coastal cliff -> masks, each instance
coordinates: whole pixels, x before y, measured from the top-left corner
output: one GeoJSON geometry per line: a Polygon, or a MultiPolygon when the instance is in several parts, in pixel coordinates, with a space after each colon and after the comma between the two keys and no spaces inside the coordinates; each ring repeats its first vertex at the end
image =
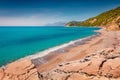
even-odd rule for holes
{"type": "Polygon", "coordinates": [[[102,27],[108,30],[120,30],[120,7],[117,7],[117,8],[110,10],[100,14],[101,15],[95,16],[97,17],[90,18],[82,22],[74,21],[69,22],[65,25],[68,26],[97,26],[102,27]]]}

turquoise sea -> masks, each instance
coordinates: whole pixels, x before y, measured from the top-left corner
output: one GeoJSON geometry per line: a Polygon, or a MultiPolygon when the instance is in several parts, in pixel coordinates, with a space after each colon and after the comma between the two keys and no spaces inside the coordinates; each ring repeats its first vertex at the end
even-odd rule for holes
{"type": "Polygon", "coordinates": [[[77,39],[86,37],[95,34],[94,30],[98,30],[100,28],[95,28],[77,27],[79,28],[72,27],[68,28],[63,26],[58,26],[52,27],[46,26],[34,27],[36,26],[31,27],[27,26],[28,27],[18,26],[10,27],[4,26],[6,27],[1,26],[0,29],[0,66],[4,65],[15,60],[34,54],[38,52],[43,51],[52,47],[54,47],[77,39]]]}

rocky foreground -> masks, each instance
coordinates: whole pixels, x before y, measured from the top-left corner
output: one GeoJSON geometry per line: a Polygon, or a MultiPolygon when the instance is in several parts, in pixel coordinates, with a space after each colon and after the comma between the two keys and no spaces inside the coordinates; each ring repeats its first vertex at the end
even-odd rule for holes
{"type": "Polygon", "coordinates": [[[13,62],[7,65],[3,68],[0,68],[0,80],[120,80],[120,34],[119,30],[118,32],[111,31],[113,32],[108,32],[104,30],[101,30],[100,33],[102,34],[95,38],[93,38],[82,45],[77,45],[68,49],[67,50],[66,52],[57,54],[59,53],[52,54],[48,56],[44,57],[41,59],[36,60],[35,62],[30,60],[31,59],[26,59],[13,62]],[[41,64],[37,64],[37,66],[35,65],[36,61],[39,62],[38,60],[45,60],[48,62],[41,64]]]}
{"type": "Polygon", "coordinates": [[[35,64],[32,64],[30,60],[24,59],[26,60],[17,61],[7,65],[5,68],[1,68],[0,71],[0,80],[39,80],[37,70],[34,65],[35,64]]]}
{"type": "Polygon", "coordinates": [[[0,80],[120,80],[120,52],[115,50],[116,49],[111,48],[107,48],[100,51],[98,51],[95,53],[90,54],[83,58],[83,59],[67,62],[63,62],[65,63],[60,64],[56,67],[49,71],[44,72],[40,73],[37,70],[34,65],[34,64],[31,63],[31,61],[26,59],[24,60],[17,61],[7,65],[5,68],[1,68],[0,71],[0,80]]]}
{"type": "Polygon", "coordinates": [[[91,54],[87,56],[83,59],[69,62],[66,62],[58,65],[57,67],[50,71],[41,73],[39,74],[40,80],[120,80],[120,52],[114,51],[114,49],[113,49],[107,48],[109,49],[105,49],[100,51],[96,53],[91,54]]]}

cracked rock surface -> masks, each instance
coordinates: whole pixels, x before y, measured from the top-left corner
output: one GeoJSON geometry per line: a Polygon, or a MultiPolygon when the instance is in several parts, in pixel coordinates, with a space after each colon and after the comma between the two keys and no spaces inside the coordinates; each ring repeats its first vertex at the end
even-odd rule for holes
{"type": "Polygon", "coordinates": [[[65,62],[61,64],[60,64],[55,68],[47,72],[39,73],[39,76],[40,80],[120,80],[120,52],[117,51],[113,49],[109,48],[102,50],[98,52],[91,54],[85,57],[84,58],[84,59],[68,62],[65,62]]]}
{"type": "Polygon", "coordinates": [[[22,60],[14,62],[9,64],[4,68],[0,68],[0,80],[39,80],[38,76],[37,69],[35,69],[35,67],[31,62],[30,60],[24,59],[26,60],[22,60]]]}

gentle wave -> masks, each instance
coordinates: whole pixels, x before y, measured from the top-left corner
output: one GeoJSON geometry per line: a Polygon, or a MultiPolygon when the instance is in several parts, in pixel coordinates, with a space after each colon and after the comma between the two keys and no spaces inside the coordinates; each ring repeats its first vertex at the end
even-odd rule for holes
{"type": "Polygon", "coordinates": [[[22,59],[26,59],[24,58],[29,59],[34,59],[43,57],[49,54],[49,53],[57,51],[57,50],[63,50],[63,52],[65,51],[63,49],[67,48],[71,46],[76,46],[82,44],[91,39],[101,34],[99,32],[95,34],[91,36],[90,36],[80,39],[72,41],[69,42],[55,47],[51,48],[48,49],[41,52],[36,53],[32,55],[30,55],[26,57],[19,59],[21,60],[22,59]]]}
{"type": "MultiPolygon", "coordinates": [[[[95,37],[100,35],[100,34],[98,31],[97,33],[91,36],[90,36],[83,38],[72,41],[69,42],[55,47],[51,48],[48,49],[41,52],[36,53],[32,55],[29,55],[25,57],[19,59],[14,62],[19,61],[25,59],[29,59],[33,60],[39,58],[41,58],[47,55],[50,53],[60,50],[64,50],[63,51],[67,48],[79,45],[83,44],[87,41],[88,41],[93,38],[95,38],[95,37]]],[[[6,65],[3,65],[0,67],[5,68],[5,67],[8,63],[9,64],[8,62],[6,65]]],[[[39,59],[41,60],[43,59],[39,59]]],[[[43,62],[41,61],[39,61],[41,62],[43,62]]],[[[44,62],[44,59],[43,61],[44,62]]]]}

